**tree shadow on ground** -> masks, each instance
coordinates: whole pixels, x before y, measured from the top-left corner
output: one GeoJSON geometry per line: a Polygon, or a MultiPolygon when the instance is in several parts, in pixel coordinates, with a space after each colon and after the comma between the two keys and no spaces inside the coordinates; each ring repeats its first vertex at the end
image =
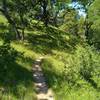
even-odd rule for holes
{"type": "Polygon", "coordinates": [[[53,49],[58,50],[62,50],[60,51],[65,50],[66,50],[66,51],[71,53],[72,52],[75,50],[75,47],[78,41],[77,40],[79,39],[77,39],[73,36],[60,30],[50,27],[46,27],[48,28],[45,28],[44,34],[35,34],[37,35],[33,34],[28,34],[28,37],[27,38],[29,42],[29,43],[33,44],[30,46],[32,47],[34,51],[41,53],[41,52],[45,54],[52,53],[52,51],[53,49]]]}
{"type": "Polygon", "coordinates": [[[17,86],[18,84],[22,84],[27,87],[28,85],[29,87],[29,83],[30,85],[33,80],[32,77],[32,72],[27,70],[28,69],[24,68],[18,64],[16,63],[12,63],[12,66],[11,63],[8,67],[7,65],[6,68],[0,68],[1,69],[0,72],[0,86],[4,86],[5,87],[5,92],[6,90],[6,88],[9,87],[10,87],[12,91],[14,89],[16,95],[17,93],[17,86]]]}
{"type": "Polygon", "coordinates": [[[11,93],[13,95],[17,97],[15,98],[19,98],[24,95],[25,95],[26,89],[29,87],[31,87],[32,89],[33,85],[33,81],[32,72],[33,71],[29,70],[16,62],[17,57],[18,58],[22,59],[22,61],[28,61],[26,60],[30,61],[28,60],[32,61],[32,59],[28,58],[26,58],[22,55],[17,52],[12,48],[8,45],[10,44],[2,44],[4,45],[0,46],[0,93],[2,93],[2,95],[3,95],[11,93]]]}

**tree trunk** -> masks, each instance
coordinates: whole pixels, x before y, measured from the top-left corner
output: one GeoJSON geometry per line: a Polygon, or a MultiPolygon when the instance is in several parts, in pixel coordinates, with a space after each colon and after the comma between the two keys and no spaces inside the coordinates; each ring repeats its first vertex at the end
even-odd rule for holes
{"type": "Polygon", "coordinates": [[[24,41],[24,29],[23,27],[22,32],[21,40],[24,41]]]}
{"type": "Polygon", "coordinates": [[[0,10],[6,18],[11,25],[12,25],[14,30],[16,34],[16,38],[19,39],[21,38],[20,34],[16,26],[15,22],[11,17],[8,12],[7,7],[7,1],[5,0],[2,1],[3,5],[2,10],[0,10]]]}
{"type": "Polygon", "coordinates": [[[47,10],[47,4],[48,4],[47,0],[43,0],[42,2],[43,14],[43,18],[45,26],[49,25],[48,24],[49,18],[48,19],[49,14],[47,10]]]}
{"type": "Polygon", "coordinates": [[[24,38],[24,34],[25,26],[26,26],[24,21],[24,17],[23,19],[24,15],[20,12],[19,14],[21,22],[21,39],[23,42],[24,38]]]}

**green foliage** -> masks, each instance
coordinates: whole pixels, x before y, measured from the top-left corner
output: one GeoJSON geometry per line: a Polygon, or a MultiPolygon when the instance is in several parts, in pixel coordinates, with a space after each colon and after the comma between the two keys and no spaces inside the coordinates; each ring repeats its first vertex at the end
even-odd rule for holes
{"type": "Polygon", "coordinates": [[[1,46],[0,47],[0,67],[3,67],[9,65],[9,63],[11,63],[15,61],[16,60],[17,52],[13,49],[10,47],[9,43],[7,43],[9,44],[5,43],[1,46]],[[5,62],[6,60],[6,64],[5,62]],[[9,58],[9,59],[8,60],[8,58],[9,58]]]}
{"type": "Polygon", "coordinates": [[[89,34],[90,42],[92,42],[95,46],[96,47],[99,49],[100,47],[99,43],[100,45],[100,38],[99,40],[100,34],[100,26],[99,28],[100,24],[100,1],[99,0],[95,0],[93,4],[89,7],[88,16],[88,22],[93,24],[91,26],[91,27],[89,31],[89,34]]]}
{"type": "Polygon", "coordinates": [[[29,100],[36,99],[35,94],[33,90],[34,88],[32,77],[32,74],[31,69],[32,63],[34,59],[33,58],[34,54],[27,50],[27,53],[22,53],[25,52],[26,48],[23,49],[22,44],[20,48],[20,45],[16,46],[14,43],[12,48],[12,44],[11,46],[10,42],[5,41],[0,44],[0,99],[3,100],[13,99],[14,100],[22,99],[26,100],[31,99],[29,100]]]}
{"type": "Polygon", "coordinates": [[[61,29],[69,33],[73,34],[77,34],[78,29],[76,28],[78,28],[77,25],[76,12],[74,9],[70,9],[63,11],[61,14],[61,16],[64,16],[62,17],[63,21],[62,25],[60,25],[60,29],[61,29]]]}
{"type": "Polygon", "coordinates": [[[85,38],[85,19],[82,17],[78,20],[77,25],[78,23],[77,28],[78,26],[77,30],[78,28],[78,34],[81,38],[81,39],[85,40],[86,36],[85,38]]]}
{"type": "MultiPolygon", "coordinates": [[[[49,86],[51,88],[54,90],[56,99],[59,100],[67,100],[65,99],[72,100],[99,100],[100,98],[99,94],[100,88],[100,78],[99,80],[100,72],[100,52],[95,50],[95,48],[90,46],[84,42],[86,33],[85,27],[85,19],[83,18],[77,19],[77,12],[73,9],[68,7],[68,3],[72,0],[59,0],[54,4],[49,0],[0,0],[0,10],[2,14],[0,12],[0,38],[3,42],[0,46],[0,99],[5,100],[11,100],[9,99],[16,100],[36,100],[35,95],[35,91],[33,83],[32,70],[33,61],[37,58],[42,55],[48,57],[44,59],[42,65],[45,76],[49,86]],[[24,31],[25,33],[25,41],[13,41],[13,36],[14,32],[24,37],[24,31]],[[4,14],[5,18],[1,16],[4,14]]],[[[100,34],[100,23],[99,19],[100,15],[100,11],[99,0],[95,0],[93,4],[89,7],[88,15],[86,21],[91,27],[88,29],[89,33],[89,41],[99,48],[100,38],[99,40],[100,34]]],[[[87,8],[93,0],[78,0],[87,8]]]]}
{"type": "Polygon", "coordinates": [[[57,100],[61,100],[59,99],[62,95],[62,99],[64,100],[68,99],[69,100],[73,100],[73,98],[76,98],[76,100],[82,100],[83,95],[79,95],[79,94],[83,93],[86,100],[92,99],[90,100],[98,100],[100,97],[99,98],[100,84],[99,86],[100,82],[99,78],[100,72],[100,67],[99,69],[100,63],[100,53],[95,51],[95,49],[87,45],[82,45],[84,46],[78,45],[77,44],[77,48],[74,53],[70,54],[69,52],[54,51],[53,54],[53,56],[51,56],[43,61],[43,62],[42,66],[48,83],[50,87],[52,87],[56,93],[57,99],[57,100]],[[95,96],[93,96],[91,95],[95,93],[95,96]],[[89,95],[88,92],[88,91],[90,91],[89,95]]]}
{"type": "Polygon", "coordinates": [[[94,0],[76,0],[79,2],[85,7],[87,8],[87,6],[91,4],[94,0]]]}

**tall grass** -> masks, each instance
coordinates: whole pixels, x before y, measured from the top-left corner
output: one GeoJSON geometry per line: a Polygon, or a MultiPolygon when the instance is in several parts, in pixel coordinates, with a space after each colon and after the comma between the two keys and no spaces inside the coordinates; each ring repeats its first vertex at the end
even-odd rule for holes
{"type": "Polygon", "coordinates": [[[100,77],[99,79],[100,73],[100,53],[94,49],[95,48],[89,46],[85,44],[86,45],[78,45],[76,46],[76,50],[72,53],[53,50],[53,55],[43,60],[43,62],[42,66],[48,83],[49,87],[53,89],[55,92],[56,100],[99,100],[100,98],[99,94],[100,90],[100,77]]]}
{"type": "Polygon", "coordinates": [[[19,43],[16,44],[12,43],[12,47],[9,42],[7,44],[7,41],[3,43],[3,41],[1,41],[0,50],[0,100],[34,100],[32,99],[36,100],[36,96],[35,92],[34,83],[32,75],[32,68],[33,62],[36,56],[35,53],[30,50],[27,50],[29,49],[23,47],[23,44],[19,43]]]}

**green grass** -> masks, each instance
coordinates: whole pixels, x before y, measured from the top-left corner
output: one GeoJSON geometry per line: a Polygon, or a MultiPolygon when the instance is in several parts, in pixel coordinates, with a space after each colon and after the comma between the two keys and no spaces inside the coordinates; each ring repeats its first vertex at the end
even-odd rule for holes
{"type": "MultiPolygon", "coordinates": [[[[2,58],[4,62],[2,64],[2,59],[0,63],[1,64],[5,65],[7,66],[2,68],[0,64],[0,68],[0,79],[0,100],[36,100],[36,97],[34,83],[32,75],[32,69],[33,63],[35,59],[41,56],[45,56],[46,57],[43,61],[42,66],[49,88],[53,89],[55,96],[56,100],[99,100],[100,98],[99,94],[100,90],[100,79],[98,78],[100,74],[99,72],[100,68],[99,69],[100,63],[100,53],[95,50],[89,46],[84,42],[77,37],[60,30],[58,28],[50,26],[46,28],[41,22],[39,24],[37,21],[33,21],[33,26],[35,26],[30,29],[30,28],[25,29],[25,34],[26,38],[24,42],[20,41],[11,41],[11,51],[10,49],[6,47],[8,51],[7,50],[7,54],[0,52],[3,56],[2,58]],[[15,54],[15,60],[11,59],[11,62],[10,60],[13,56],[11,52],[13,51],[12,49],[13,47],[15,51],[17,51],[18,55],[16,56],[15,54]],[[85,70],[87,75],[84,74],[85,70]],[[4,74],[3,72],[2,70],[4,70],[4,74]],[[87,78],[86,76],[88,76],[88,80],[87,78]],[[82,71],[83,73],[80,72],[82,71]]],[[[4,26],[8,26],[6,20],[2,20],[5,18],[0,15],[0,23],[4,23],[4,26]]],[[[6,30],[6,28],[1,28],[0,30],[4,37],[4,33],[6,30]]],[[[3,42],[2,36],[0,36],[0,47],[2,46],[3,42]]],[[[9,37],[11,37],[10,34],[9,37]]]]}
{"type": "MultiPolygon", "coordinates": [[[[52,88],[55,94],[56,100],[99,100],[100,98],[100,81],[99,77],[100,73],[99,71],[100,71],[99,65],[100,67],[100,54],[96,52],[91,50],[92,48],[90,49],[86,46],[77,45],[76,48],[76,50],[72,53],[62,51],[58,51],[54,50],[53,53],[53,55],[49,55],[49,57],[45,58],[43,61],[42,67],[44,71],[47,81],[48,84],[50,88],[52,88]],[[88,79],[79,73],[82,67],[86,68],[82,65],[86,64],[86,66],[87,70],[91,71],[92,75],[93,74],[91,78],[92,81],[88,81],[88,79]],[[89,53],[93,54],[92,55],[92,61],[90,61],[89,57],[89,53]],[[87,68],[92,68],[93,65],[93,69],[92,71],[87,68]],[[82,64],[83,62],[83,60],[85,60],[84,64],[82,64]],[[83,58],[80,57],[83,55],[83,58]]],[[[88,73],[87,76],[88,78],[88,73]]],[[[83,69],[82,71],[84,71],[83,69]]]]}
{"type": "MultiPolygon", "coordinates": [[[[7,38],[11,37],[11,35],[4,33],[9,31],[7,30],[9,29],[5,29],[6,25],[7,27],[7,23],[5,19],[1,14],[0,17],[0,25],[1,23],[0,30],[0,35],[1,33],[0,40],[0,50],[3,52],[0,52],[0,59],[1,57],[0,64],[0,100],[32,100],[36,100],[35,88],[34,85],[32,69],[33,64],[35,59],[42,55],[41,54],[41,53],[35,51],[41,51],[38,45],[37,47],[31,46],[34,44],[32,44],[27,41],[24,42],[20,41],[11,41],[11,51],[8,46],[4,46],[3,42],[4,42],[2,38],[6,39],[4,38],[8,37],[7,38]],[[14,49],[18,54],[17,56],[12,54],[9,54],[13,52],[12,48],[14,48],[14,49]],[[13,55],[15,59],[15,60],[12,59],[13,55]],[[6,50],[7,54],[4,54],[6,50]],[[6,70],[5,68],[6,65],[6,70]],[[3,62],[2,60],[3,58],[3,62]]],[[[30,34],[34,34],[34,33],[33,29],[32,31],[26,31],[27,34],[25,35],[32,33],[30,34]]],[[[36,28],[35,33],[38,32],[36,28]]]]}
{"type": "MultiPolygon", "coordinates": [[[[20,43],[12,43],[12,47],[16,50],[17,50],[17,51],[19,55],[17,56],[15,61],[11,60],[9,60],[13,55],[5,55],[7,56],[3,58],[8,60],[4,60],[5,63],[7,63],[6,69],[4,68],[3,67],[0,71],[1,72],[0,77],[0,99],[3,100],[11,100],[9,99],[16,100],[22,100],[24,97],[24,100],[31,100],[36,99],[35,89],[34,87],[34,83],[32,75],[32,68],[34,59],[37,57],[35,53],[30,50],[27,49],[29,48],[24,48],[24,46],[20,43]],[[6,70],[5,71],[5,72],[2,71],[6,70]]],[[[1,62],[0,62],[1,65],[3,63],[1,62]]],[[[2,46],[2,43],[1,44],[2,46]]]]}

